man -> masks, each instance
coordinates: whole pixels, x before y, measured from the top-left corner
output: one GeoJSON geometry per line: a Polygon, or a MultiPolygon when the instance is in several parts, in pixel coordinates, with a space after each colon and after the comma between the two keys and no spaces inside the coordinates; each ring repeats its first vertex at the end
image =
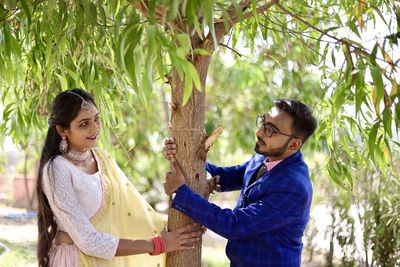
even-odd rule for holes
{"type": "Polygon", "coordinates": [[[283,99],[275,102],[275,106],[267,113],[261,116],[257,116],[257,141],[254,149],[255,153],[250,160],[240,165],[229,167],[219,167],[206,162],[206,169],[213,176],[219,176],[219,186],[221,191],[241,190],[237,205],[233,210],[221,208],[209,202],[191,190],[185,183],[185,179],[175,158],[176,146],[172,138],[165,142],[166,157],[171,161],[171,172],[167,174],[166,181],[164,185],[166,193],[173,196],[172,207],[182,212],[207,228],[228,239],[226,253],[231,262],[231,266],[268,267],[276,266],[289,267],[297,267],[301,266],[302,236],[308,222],[312,197],[312,187],[307,166],[303,159],[300,148],[316,129],[316,120],[307,106],[295,100],[283,99]]]}

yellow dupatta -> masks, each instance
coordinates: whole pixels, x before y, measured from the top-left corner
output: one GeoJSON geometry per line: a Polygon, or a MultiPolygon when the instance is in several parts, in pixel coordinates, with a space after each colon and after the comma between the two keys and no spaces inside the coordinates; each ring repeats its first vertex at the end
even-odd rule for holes
{"type": "MultiPolygon", "coordinates": [[[[160,216],[145,200],[124,174],[113,159],[103,151],[99,149],[93,149],[94,154],[97,161],[102,182],[103,198],[103,203],[100,209],[90,220],[94,227],[100,232],[104,232],[112,234],[120,238],[133,239],[147,239],[157,235],[161,232],[164,226],[164,222],[160,216]]],[[[167,264],[165,254],[157,256],[151,256],[147,254],[142,254],[130,256],[115,257],[110,261],[103,259],[86,255],[81,251],[79,251],[79,262],[81,267],[152,267],[163,267],[167,264]]]]}

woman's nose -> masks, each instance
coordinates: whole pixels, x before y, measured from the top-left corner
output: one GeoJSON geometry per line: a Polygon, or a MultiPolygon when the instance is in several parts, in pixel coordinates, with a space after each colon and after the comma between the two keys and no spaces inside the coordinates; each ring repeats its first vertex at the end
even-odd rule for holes
{"type": "Polygon", "coordinates": [[[90,128],[91,133],[97,133],[99,130],[99,125],[96,125],[98,124],[94,122],[90,123],[92,124],[91,130],[90,128]]]}

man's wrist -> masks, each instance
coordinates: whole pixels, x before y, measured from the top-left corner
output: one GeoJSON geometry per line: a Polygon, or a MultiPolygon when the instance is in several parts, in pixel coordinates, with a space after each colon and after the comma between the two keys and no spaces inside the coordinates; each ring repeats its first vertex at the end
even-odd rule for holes
{"type": "Polygon", "coordinates": [[[221,176],[217,175],[211,178],[212,180],[212,184],[211,193],[221,192],[220,177],[221,176]]]}
{"type": "Polygon", "coordinates": [[[176,195],[176,192],[173,192],[171,195],[171,201],[173,201],[176,195]]]}
{"type": "Polygon", "coordinates": [[[174,200],[175,196],[176,196],[177,192],[179,189],[180,188],[184,185],[186,184],[184,183],[181,184],[175,189],[171,195],[171,200],[174,200]]]}

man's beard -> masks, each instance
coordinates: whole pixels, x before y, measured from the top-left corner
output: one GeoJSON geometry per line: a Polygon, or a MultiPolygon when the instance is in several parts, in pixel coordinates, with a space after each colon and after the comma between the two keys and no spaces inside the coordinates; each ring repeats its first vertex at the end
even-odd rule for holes
{"type": "MultiPolygon", "coordinates": [[[[287,142],[283,145],[281,147],[275,148],[271,150],[263,152],[264,151],[260,151],[258,143],[257,142],[254,148],[254,149],[256,153],[263,154],[264,156],[271,157],[279,157],[283,155],[286,151],[289,143],[292,138],[289,138],[287,142]]],[[[262,139],[258,139],[262,142],[266,145],[266,144],[262,139]]]]}

